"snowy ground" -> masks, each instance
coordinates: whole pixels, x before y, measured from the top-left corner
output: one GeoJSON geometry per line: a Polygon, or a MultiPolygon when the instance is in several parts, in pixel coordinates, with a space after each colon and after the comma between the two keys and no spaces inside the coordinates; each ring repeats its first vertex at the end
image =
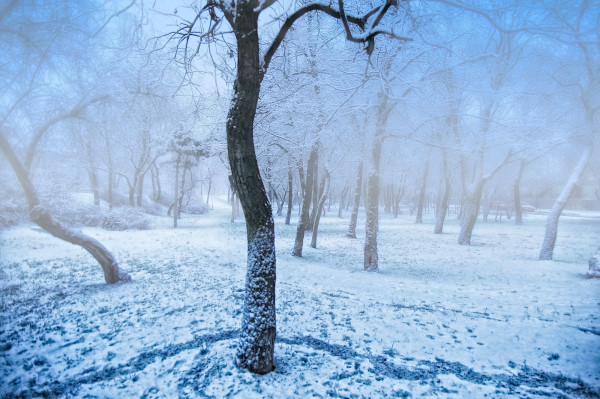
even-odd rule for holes
{"type": "Polygon", "coordinates": [[[278,331],[275,372],[260,377],[233,367],[235,348],[240,323],[245,267],[245,228],[241,220],[231,225],[227,205],[220,202],[210,214],[182,219],[181,228],[173,231],[167,218],[154,218],[154,230],[113,232],[96,229],[84,229],[111,249],[134,281],[106,287],[99,267],[83,250],[53,238],[30,224],[0,231],[0,397],[218,397],[260,398],[265,397],[476,397],[600,397],[600,279],[586,279],[587,261],[600,243],[600,218],[592,215],[566,216],[561,219],[554,261],[536,261],[546,220],[543,215],[528,215],[523,226],[493,222],[476,224],[472,246],[456,245],[458,226],[455,218],[449,218],[444,235],[433,235],[432,215],[419,226],[406,214],[394,219],[383,214],[380,224],[380,273],[362,272],[362,239],[345,239],[348,219],[338,219],[333,211],[323,218],[317,250],[310,248],[308,236],[303,259],[290,256],[296,225],[287,226],[277,217],[278,283],[278,331]]]}

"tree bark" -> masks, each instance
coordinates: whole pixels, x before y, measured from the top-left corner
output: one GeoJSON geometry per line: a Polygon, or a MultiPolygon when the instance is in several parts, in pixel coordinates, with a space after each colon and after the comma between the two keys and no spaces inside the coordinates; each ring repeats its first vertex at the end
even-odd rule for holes
{"type": "Polygon", "coordinates": [[[290,224],[291,216],[293,205],[293,174],[291,166],[288,169],[288,204],[286,217],[285,222],[286,226],[290,224]]]}
{"type": "Polygon", "coordinates": [[[448,212],[449,201],[451,190],[451,181],[449,173],[447,169],[446,159],[444,159],[444,191],[436,217],[436,221],[434,229],[434,234],[442,234],[445,218],[448,212]]]}
{"type": "Polygon", "coordinates": [[[523,225],[522,218],[522,211],[520,197],[520,185],[525,166],[525,160],[521,158],[519,169],[515,180],[514,187],[514,195],[515,217],[515,225],[523,225]]]}
{"type": "Polygon", "coordinates": [[[294,256],[302,257],[304,235],[308,225],[310,223],[309,210],[312,200],[314,177],[314,172],[315,166],[318,161],[318,144],[314,143],[311,149],[307,166],[306,176],[306,180],[302,205],[302,209],[298,225],[297,230],[293,252],[294,256]]]}
{"type": "Polygon", "coordinates": [[[226,126],[228,155],[233,181],[242,206],[246,223],[248,250],[242,325],[237,354],[237,365],[257,374],[266,374],[274,369],[274,345],[276,334],[275,296],[276,266],[274,224],[271,207],[259,170],[254,147],[253,128],[261,81],[259,57],[258,12],[254,10],[254,2],[238,2],[235,15],[228,15],[229,24],[234,27],[237,44],[237,74],[234,85],[234,93],[228,115],[226,126]]]}
{"type": "Polygon", "coordinates": [[[350,238],[356,238],[356,229],[358,212],[359,212],[360,201],[362,190],[363,167],[363,163],[361,162],[358,167],[357,172],[357,180],[355,189],[354,202],[348,230],[346,236],[350,238]]]}
{"type": "Polygon", "coordinates": [[[178,153],[175,166],[175,182],[174,186],[175,188],[174,192],[173,213],[173,227],[175,228],[179,227],[177,225],[179,217],[179,203],[178,199],[179,199],[178,193],[179,189],[179,177],[180,161],[181,155],[178,153]]]}
{"type": "Polygon", "coordinates": [[[26,195],[29,206],[31,220],[47,232],[56,237],[72,244],[80,246],[93,256],[100,265],[103,271],[106,284],[112,284],[121,281],[128,281],[131,279],[129,275],[121,271],[115,258],[101,243],[77,230],[72,229],[55,220],[40,204],[38,196],[25,168],[8,142],[1,133],[0,136],[0,147],[11,165],[26,195]]]}
{"type": "Polygon", "coordinates": [[[478,178],[467,191],[466,198],[462,211],[461,229],[459,234],[458,243],[461,245],[470,245],[472,232],[479,214],[481,197],[485,181],[483,178],[478,178]]]}
{"type": "Polygon", "coordinates": [[[137,185],[136,190],[136,206],[141,208],[143,204],[143,195],[144,185],[145,173],[147,172],[144,172],[140,174],[137,185]]]}
{"type": "Polygon", "coordinates": [[[420,190],[418,200],[417,211],[415,223],[422,224],[423,222],[422,218],[424,201],[425,199],[425,193],[428,175],[429,165],[429,159],[426,161],[422,184],[420,190]]]}
{"type": "Polygon", "coordinates": [[[316,215],[312,233],[311,247],[316,249],[317,242],[318,228],[320,220],[321,215],[326,201],[328,196],[330,181],[330,174],[326,169],[323,179],[322,186],[324,186],[322,190],[321,197],[319,201],[316,215]]]}
{"type": "Polygon", "coordinates": [[[393,105],[388,105],[388,98],[385,94],[381,94],[382,98],[377,111],[377,125],[373,141],[373,145],[369,162],[367,186],[366,216],[365,229],[364,258],[364,270],[374,272],[378,271],[378,249],[377,245],[378,225],[378,215],[380,188],[379,184],[380,180],[380,163],[383,135],[385,131],[388,118],[393,108],[393,105]]]}
{"type": "MultiPolygon", "coordinates": [[[[318,166],[319,160],[318,161],[319,155],[317,147],[316,158],[313,168],[312,177],[313,181],[312,184],[313,190],[311,198],[312,198],[312,206],[309,221],[306,226],[304,230],[312,231],[314,224],[316,216],[316,211],[318,207],[318,203],[320,195],[320,188],[318,183],[319,165],[318,166]]],[[[308,178],[308,170],[307,172],[307,180],[308,178]]]]}
{"type": "Polygon", "coordinates": [[[341,195],[340,202],[338,208],[338,218],[342,218],[342,211],[344,207],[346,197],[349,190],[349,186],[347,184],[343,189],[341,195]]]}
{"type": "Polygon", "coordinates": [[[99,206],[100,202],[99,194],[98,181],[97,170],[94,164],[94,159],[91,147],[91,143],[88,139],[85,144],[87,158],[88,160],[88,176],[90,181],[90,185],[93,195],[94,206],[99,206]]]}
{"type": "Polygon", "coordinates": [[[592,152],[592,144],[587,144],[575,168],[571,174],[567,183],[555,201],[548,215],[544,239],[539,255],[539,260],[552,260],[553,256],[553,252],[557,236],[558,222],[561,214],[571,195],[580,184],[585,169],[589,162],[592,152]]]}

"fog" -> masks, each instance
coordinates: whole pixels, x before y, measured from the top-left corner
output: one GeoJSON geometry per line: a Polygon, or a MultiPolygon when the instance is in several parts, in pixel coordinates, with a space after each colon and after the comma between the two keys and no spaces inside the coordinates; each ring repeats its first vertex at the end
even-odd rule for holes
{"type": "MultiPolygon", "coordinates": [[[[297,275],[284,268],[284,283],[304,288],[297,298],[281,292],[288,314],[275,305],[275,264],[334,275],[334,295],[374,298],[379,287],[397,306],[396,288],[406,277],[423,290],[429,278],[440,285],[441,297],[413,292],[406,294],[403,309],[425,312],[442,305],[444,316],[455,314],[453,287],[464,277],[479,273],[492,292],[482,307],[506,299],[508,327],[477,325],[489,335],[496,327],[519,333],[522,308],[538,306],[520,290],[504,299],[496,269],[506,272],[508,284],[521,282],[543,296],[561,291],[548,305],[567,310],[585,297],[577,321],[547,315],[560,339],[574,325],[582,335],[570,341],[572,356],[550,366],[540,361],[550,353],[523,352],[522,364],[536,363],[536,375],[551,375],[547,386],[535,386],[523,367],[515,389],[504,383],[507,377],[489,376],[484,363],[510,374],[516,360],[482,353],[472,365],[458,355],[460,345],[437,351],[413,342],[395,365],[413,371],[409,358],[431,361],[434,355],[484,374],[478,382],[458,376],[458,387],[446,380],[442,385],[458,396],[492,394],[496,384],[502,396],[536,395],[546,388],[551,396],[600,396],[597,305],[600,270],[600,162],[598,133],[600,102],[600,1],[526,3],[446,1],[305,3],[292,1],[174,2],[101,1],[55,2],[5,0],[0,3],[0,271],[3,317],[12,314],[0,332],[1,353],[0,394],[10,397],[90,395],[227,396],[205,387],[231,383],[230,396],[307,396],[388,396],[385,386],[346,386],[331,376],[303,391],[301,382],[279,375],[272,390],[263,381],[251,389],[253,375],[288,369],[296,377],[304,372],[296,348],[281,355],[283,342],[323,350],[338,360],[319,359],[316,367],[339,376],[346,360],[355,358],[363,380],[385,378],[379,356],[392,342],[351,347],[371,322],[387,332],[381,317],[364,320],[356,308],[345,316],[365,322],[329,342],[326,335],[317,337],[308,315],[297,338],[276,331],[289,329],[288,313],[304,312],[291,304],[323,281],[305,271],[297,275]],[[59,320],[36,311],[35,329],[22,330],[29,313],[22,303],[42,298],[25,287],[36,282],[57,295],[69,291],[81,304],[91,284],[100,301],[108,300],[106,290],[115,282],[123,302],[137,308],[163,289],[175,299],[143,316],[138,338],[148,339],[108,364],[124,374],[123,364],[145,354],[155,338],[147,337],[150,321],[188,301],[181,278],[207,272],[206,297],[194,300],[219,303],[218,275],[235,286],[225,307],[236,314],[207,317],[203,327],[188,334],[219,332],[227,338],[170,343],[216,353],[210,367],[229,369],[227,378],[208,373],[191,378],[195,361],[186,358],[187,377],[177,377],[175,365],[153,392],[151,379],[128,380],[126,391],[85,388],[87,360],[101,371],[105,352],[81,353],[64,365],[45,353],[43,380],[31,382],[36,356],[46,350],[34,343],[50,330],[41,324],[71,322],[69,315],[59,320]],[[453,262],[465,272],[444,277],[429,269],[432,262],[444,270],[453,262]],[[170,269],[178,286],[160,280],[160,266],[170,269]],[[142,284],[147,296],[130,298],[134,284],[142,284]],[[365,293],[345,273],[361,272],[353,279],[366,281],[365,293]],[[77,262],[88,271],[65,278],[77,262]],[[562,377],[581,387],[579,391],[558,384],[562,377]],[[339,346],[319,347],[306,336],[339,346]],[[205,380],[204,388],[193,387],[188,378],[205,380]],[[562,294],[561,282],[577,292],[562,294]],[[146,252],[163,248],[149,261],[146,252]],[[48,388],[54,377],[62,389],[48,388]],[[533,274],[519,274],[525,264],[533,274]],[[466,258],[452,260],[456,250],[466,258]],[[584,356],[588,342],[594,349],[584,356]]],[[[430,371],[428,392],[397,376],[397,395],[448,395],[434,385],[438,372],[430,371]]],[[[486,295],[471,283],[461,306],[471,307],[473,298],[486,295]]],[[[332,309],[332,321],[321,322],[331,336],[337,313],[332,309]]],[[[79,307],[74,311],[93,325],[96,319],[79,307]]],[[[484,344],[497,348],[507,344],[490,337],[484,344]]],[[[474,305],[460,317],[486,312],[474,305]]],[[[200,322],[186,314],[184,330],[200,322]]],[[[127,318],[114,314],[120,332],[127,318]]],[[[313,313],[325,312],[324,305],[314,305],[313,313]]],[[[460,375],[452,366],[441,374],[460,375]]],[[[59,312],[68,312],[61,303],[52,305],[59,312]]],[[[58,348],[68,339],[53,337],[58,348]]],[[[132,371],[147,373],[146,364],[132,371]]],[[[501,319],[502,309],[488,317],[501,319]]],[[[98,349],[98,341],[82,341],[98,349]]],[[[195,310],[211,312],[209,304],[195,310]]],[[[554,345],[545,335],[542,344],[554,345]]]]}

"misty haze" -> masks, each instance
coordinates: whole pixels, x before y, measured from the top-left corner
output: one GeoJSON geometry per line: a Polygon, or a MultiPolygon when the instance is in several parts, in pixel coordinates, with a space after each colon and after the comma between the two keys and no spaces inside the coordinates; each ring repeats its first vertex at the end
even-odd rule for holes
{"type": "Polygon", "coordinates": [[[600,0],[555,1],[395,0],[151,0],[0,0],[0,398],[431,398],[600,398],[600,0]]]}

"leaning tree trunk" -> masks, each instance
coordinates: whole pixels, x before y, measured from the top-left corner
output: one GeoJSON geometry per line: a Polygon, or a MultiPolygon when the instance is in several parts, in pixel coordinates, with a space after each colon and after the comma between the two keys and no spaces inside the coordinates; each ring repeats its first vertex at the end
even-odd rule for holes
{"type": "Polygon", "coordinates": [[[478,178],[478,180],[472,184],[468,191],[462,211],[461,229],[459,234],[458,243],[461,245],[470,245],[472,232],[479,214],[482,193],[485,182],[484,178],[478,178]]]}
{"type": "Polygon", "coordinates": [[[312,200],[313,190],[314,176],[313,176],[316,163],[318,162],[318,144],[314,144],[311,149],[307,166],[306,181],[304,188],[304,193],[301,211],[300,219],[298,224],[295,242],[292,255],[302,257],[304,235],[310,221],[309,212],[312,200]]]}
{"type": "Polygon", "coordinates": [[[248,250],[242,325],[237,353],[237,365],[257,374],[266,374],[274,369],[274,345],[276,334],[275,296],[276,266],[274,224],[271,207],[259,170],[254,147],[253,128],[261,81],[260,73],[258,28],[257,23],[258,14],[253,10],[254,2],[238,2],[236,13],[236,19],[228,22],[235,27],[238,54],[237,63],[237,74],[234,86],[234,93],[229,111],[226,125],[228,156],[234,184],[242,205],[246,223],[248,250]]]}
{"type": "Polygon", "coordinates": [[[323,187],[320,200],[319,199],[318,207],[313,228],[312,234],[311,247],[316,249],[317,241],[318,229],[320,221],[321,214],[328,196],[330,181],[330,176],[328,171],[326,169],[322,185],[323,187]]]}
{"type": "Polygon", "coordinates": [[[522,212],[520,196],[520,185],[525,166],[525,162],[524,159],[521,159],[519,169],[514,184],[514,196],[515,218],[515,225],[523,225],[522,218],[522,212]]]}
{"type": "Polygon", "coordinates": [[[429,160],[427,160],[425,167],[422,184],[421,187],[419,194],[417,210],[416,218],[415,223],[420,224],[424,223],[423,222],[422,218],[424,201],[425,197],[425,193],[428,175],[429,164],[429,160]]]}
{"type": "Polygon", "coordinates": [[[350,238],[356,238],[356,230],[357,220],[359,209],[362,189],[363,167],[363,163],[361,162],[358,167],[357,174],[357,179],[355,191],[353,208],[350,220],[348,231],[346,236],[350,238]]]}
{"type": "Polygon", "coordinates": [[[592,152],[592,145],[588,144],[585,148],[580,159],[572,173],[567,183],[554,203],[548,215],[544,239],[539,256],[539,260],[551,260],[553,257],[553,252],[557,235],[558,222],[561,214],[571,195],[579,185],[585,169],[590,159],[592,152]]]}
{"type": "Polygon", "coordinates": [[[443,228],[446,216],[448,212],[449,200],[450,195],[451,191],[451,182],[450,177],[447,173],[445,176],[445,186],[444,191],[436,217],[436,221],[434,229],[434,234],[440,234],[443,232],[443,228]]]}
{"type": "Polygon", "coordinates": [[[32,183],[23,165],[4,136],[0,134],[0,147],[11,165],[26,195],[28,201],[30,212],[30,216],[33,222],[52,235],[69,243],[80,246],[93,256],[100,265],[103,271],[106,284],[112,284],[121,281],[128,281],[131,279],[129,275],[121,271],[116,260],[110,252],[99,242],[93,238],[86,235],[80,231],[72,229],[62,224],[53,218],[40,204],[39,199],[32,183]]]}

